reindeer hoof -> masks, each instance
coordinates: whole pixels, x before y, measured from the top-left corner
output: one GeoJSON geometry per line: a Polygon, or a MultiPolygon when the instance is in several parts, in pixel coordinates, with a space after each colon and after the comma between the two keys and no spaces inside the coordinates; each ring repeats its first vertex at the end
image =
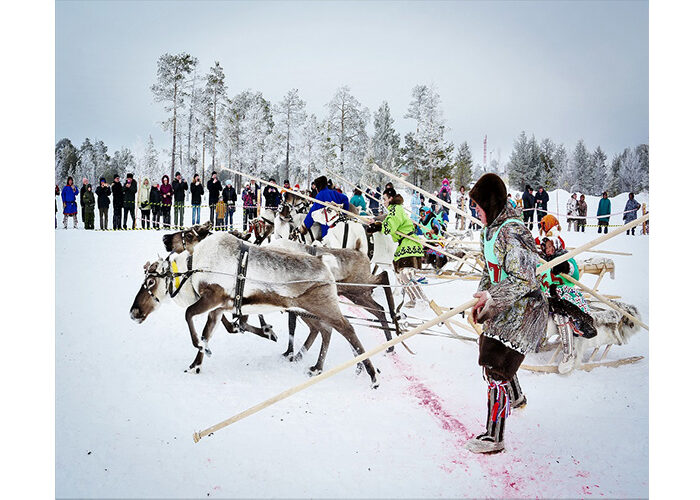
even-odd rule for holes
{"type": "Polygon", "coordinates": [[[389,353],[395,352],[394,351],[394,346],[389,346],[391,347],[387,348],[386,352],[389,353]]]}
{"type": "Polygon", "coordinates": [[[201,367],[199,366],[193,367],[191,366],[183,372],[188,373],[199,374],[201,370],[201,367]]]}
{"type": "Polygon", "coordinates": [[[378,389],[380,384],[379,383],[377,380],[373,380],[375,381],[372,381],[371,388],[374,389],[378,389]]]}
{"type": "Polygon", "coordinates": [[[209,357],[211,357],[212,353],[210,349],[209,348],[205,348],[204,353],[209,357]]]}
{"type": "Polygon", "coordinates": [[[320,374],[321,372],[322,374],[322,370],[315,367],[311,367],[307,372],[308,377],[312,377],[320,374]]]}

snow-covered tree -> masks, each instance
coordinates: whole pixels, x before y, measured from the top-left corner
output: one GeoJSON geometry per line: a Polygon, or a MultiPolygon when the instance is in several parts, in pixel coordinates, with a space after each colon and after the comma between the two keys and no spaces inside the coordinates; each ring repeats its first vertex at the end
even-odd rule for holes
{"type": "Polygon", "coordinates": [[[545,138],[540,143],[539,149],[540,155],[540,160],[539,165],[540,169],[539,174],[537,177],[538,183],[544,186],[546,190],[552,190],[557,188],[557,183],[559,176],[559,166],[556,160],[557,146],[551,139],[545,138]]]}
{"type": "Polygon", "coordinates": [[[579,140],[572,154],[572,168],[574,176],[573,183],[571,187],[573,191],[578,191],[589,194],[594,192],[595,175],[590,155],[586,148],[583,140],[579,140]]]}
{"type": "Polygon", "coordinates": [[[470,185],[474,179],[473,172],[473,161],[470,149],[466,141],[459,146],[456,156],[453,169],[453,174],[457,185],[459,186],[464,185],[465,187],[470,185]]]}
{"type": "Polygon", "coordinates": [[[57,141],[55,148],[55,180],[57,185],[61,185],[66,182],[68,176],[75,176],[78,162],[78,151],[67,137],[57,141]]]}
{"type": "Polygon", "coordinates": [[[610,198],[616,196],[622,192],[622,189],[620,179],[620,173],[622,162],[622,155],[619,154],[614,155],[607,173],[605,183],[605,190],[607,190],[610,198]]]}
{"type": "Polygon", "coordinates": [[[366,128],[369,118],[369,112],[350,92],[349,87],[343,86],[337,90],[334,96],[326,106],[329,112],[327,120],[327,129],[330,142],[335,150],[337,163],[334,167],[342,176],[354,179],[360,179],[365,173],[365,167],[364,162],[367,150],[368,138],[366,128]]]}
{"type": "Polygon", "coordinates": [[[300,169],[297,175],[292,178],[305,186],[305,188],[309,188],[314,177],[327,164],[324,157],[324,143],[327,142],[323,127],[319,124],[316,115],[312,114],[307,117],[301,130],[299,148],[299,163],[300,169]]]}
{"type": "Polygon", "coordinates": [[[607,169],[605,163],[607,159],[607,156],[599,145],[591,156],[592,170],[594,182],[592,191],[589,192],[592,194],[601,195],[605,188],[605,184],[607,169]]]}
{"type": "Polygon", "coordinates": [[[120,150],[116,150],[113,155],[110,162],[110,169],[119,174],[123,179],[127,173],[133,173],[136,168],[136,162],[133,153],[128,148],[124,147],[120,150]]]}
{"type": "Polygon", "coordinates": [[[639,159],[640,164],[641,180],[640,190],[649,190],[649,148],[647,144],[639,144],[635,150],[639,159]]]}
{"type": "Polygon", "coordinates": [[[157,65],[157,82],[151,86],[155,102],[165,102],[165,112],[173,114],[162,123],[165,130],[172,130],[171,171],[171,177],[174,176],[176,152],[176,143],[178,126],[177,121],[177,111],[184,106],[184,98],[187,93],[184,87],[185,79],[193,70],[197,63],[197,59],[186,53],[174,55],[167,53],[160,56],[157,65]]]}
{"type": "Polygon", "coordinates": [[[206,119],[207,136],[210,147],[212,163],[212,171],[217,169],[216,147],[219,134],[219,123],[225,107],[227,87],[225,83],[225,76],[219,62],[216,61],[205,78],[206,82],[203,92],[203,108],[206,119]]]}
{"type": "Polygon", "coordinates": [[[426,157],[415,163],[426,163],[428,171],[428,183],[431,189],[435,188],[438,176],[437,171],[441,173],[449,171],[450,161],[450,146],[445,140],[446,125],[443,116],[440,96],[435,88],[424,85],[418,85],[412,89],[412,99],[405,117],[416,120],[416,131],[413,138],[420,147],[417,151],[426,157]]]}
{"type": "Polygon", "coordinates": [[[251,96],[250,105],[246,112],[242,125],[244,150],[243,151],[243,159],[248,171],[261,175],[270,176],[276,173],[279,151],[274,148],[272,133],[274,124],[270,102],[265,99],[260,91],[251,96]]]}
{"type": "Polygon", "coordinates": [[[147,144],[144,150],[143,155],[139,162],[139,177],[141,178],[148,177],[152,183],[159,182],[163,174],[162,167],[159,160],[158,152],[154,144],[154,141],[151,135],[149,135],[147,144]]]}
{"type": "Polygon", "coordinates": [[[620,164],[619,175],[621,192],[631,192],[636,193],[640,191],[643,185],[643,175],[640,157],[636,149],[626,148],[622,154],[620,160],[620,164]]]}
{"type": "Polygon", "coordinates": [[[305,103],[299,96],[298,89],[290,89],[280,103],[276,104],[273,108],[276,132],[284,157],[284,163],[281,172],[281,176],[285,179],[299,175],[300,166],[296,152],[301,128],[306,120],[305,103]]]}
{"type": "MultiPolygon", "coordinates": [[[[373,115],[374,133],[370,143],[370,160],[374,162],[384,169],[396,173],[398,164],[397,161],[399,153],[400,143],[400,136],[394,128],[394,120],[391,114],[388,103],[384,101],[373,115]]],[[[377,174],[367,176],[367,180],[373,185],[378,181],[379,177],[377,174]]]]}
{"type": "Polygon", "coordinates": [[[511,187],[523,190],[527,184],[536,184],[536,177],[537,173],[535,169],[536,164],[533,164],[534,156],[537,152],[532,150],[537,146],[533,136],[529,141],[524,131],[522,131],[516,140],[509,161],[507,168],[508,182],[511,187]]]}

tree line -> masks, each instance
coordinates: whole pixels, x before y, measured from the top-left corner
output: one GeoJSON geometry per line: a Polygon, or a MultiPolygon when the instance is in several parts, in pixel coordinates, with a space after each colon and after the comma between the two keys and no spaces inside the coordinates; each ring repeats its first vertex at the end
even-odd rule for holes
{"type": "MultiPolygon", "coordinates": [[[[155,82],[150,88],[155,102],[162,103],[164,115],[160,123],[171,140],[167,151],[168,162],[162,162],[151,135],[142,155],[138,158],[126,147],[109,154],[103,141],[85,139],[78,149],[67,138],[56,143],[56,179],[58,183],[71,174],[74,178],[87,177],[91,180],[129,171],[140,177],[158,179],[168,171],[172,180],[176,171],[191,179],[196,172],[206,180],[214,169],[225,179],[232,176],[219,170],[224,167],[305,184],[327,167],[345,177],[375,185],[381,181],[372,168],[375,163],[389,172],[407,172],[412,183],[434,190],[446,176],[459,185],[468,185],[482,173],[499,169],[495,161],[489,166],[475,166],[468,143],[463,142],[457,148],[445,138],[447,127],[439,94],[435,87],[421,84],[413,88],[409,105],[403,117],[414,121],[415,128],[401,137],[394,127],[394,118],[386,100],[372,113],[353,95],[347,86],[340,87],[326,104],[324,117],[309,113],[298,89],[290,89],[279,102],[273,103],[258,92],[248,89],[231,96],[224,71],[218,60],[202,75],[199,60],[189,53],[171,54],[165,53],[157,61],[155,82]],[[368,129],[371,118],[373,127],[372,134],[368,129]]],[[[550,189],[563,181],[574,187],[579,172],[569,166],[576,164],[578,146],[570,158],[565,149],[546,139],[540,143],[526,137],[524,131],[515,144],[507,170],[511,185],[540,182],[550,189]]],[[[614,179],[628,179],[628,171],[636,169],[637,149],[618,159],[614,179]]],[[[601,159],[594,154],[586,156],[587,169],[589,163],[601,159]]]]}

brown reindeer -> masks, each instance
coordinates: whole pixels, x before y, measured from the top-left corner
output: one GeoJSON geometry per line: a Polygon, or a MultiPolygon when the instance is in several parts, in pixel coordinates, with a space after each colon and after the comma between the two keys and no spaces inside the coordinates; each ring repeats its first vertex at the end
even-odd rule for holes
{"type": "MultiPolygon", "coordinates": [[[[227,233],[217,233],[199,242],[192,258],[192,266],[195,271],[189,280],[199,300],[187,308],[186,317],[192,341],[198,352],[188,370],[199,373],[204,353],[208,353],[208,343],[214,328],[225,311],[230,311],[240,305],[242,315],[279,310],[291,310],[316,319],[325,327],[319,332],[330,339],[330,329],[334,328],[349,341],[355,354],[362,354],[364,350],[352,327],[342,315],[338,306],[336,282],[323,260],[329,256],[313,256],[253,246],[227,233]],[[236,299],[236,289],[239,279],[235,270],[239,268],[239,259],[247,258],[247,276],[240,303],[236,299]],[[208,318],[199,342],[193,320],[194,316],[208,312],[208,318]]],[[[164,282],[170,267],[161,263],[146,269],[146,278],[132,305],[131,318],[141,323],[166,295],[164,282]]],[[[370,360],[362,362],[372,381],[372,386],[377,388],[376,372],[370,360]]],[[[325,353],[323,348],[313,372],[322,370],[325,353]]]]}
{"type": "MultiPolygon", "coordinates": [[[[394,298],[389,283],[388,273],[384,271],[378,275],[371,274],[369,258],[361,252],[349,249],[339,249],[306,245],[288,240],[276,239],[269,247],[315,255],[329,255],[335,258],[331,271],[338,285],[338,293],[346,297],[355,304],[364,308],[377,318],[385,332],[387,340],[391,340],[391,332],[383,307],[372,298],[372,290],[379,285],[384,288],[391,318],[395,327],[396,335],[400,335],[400,329],[395,311],[394,298]],[[374,286],[357,286],[353,284],[369,284],[374,286]]],[[[323,326],[311,318],[301,317],[311,331],[298,354],[293,356],[294,339],[296,327],[296,314],[290,312],[288,325],[289,329],[288,349],[282,355],[293,361],[299,360],[312,345],[319,332],[322,336],[322,353],[326,351],[328,346],[330,331],[324,332],[323,326]]],[[[168,251],[186,251],[193,253],[196,245],[211,233],[206,225],[192,227],[188,230],[164,236],[163,240],[168,251]]],[[[393,345],[388,351],[393,351],[393,345]]]]}

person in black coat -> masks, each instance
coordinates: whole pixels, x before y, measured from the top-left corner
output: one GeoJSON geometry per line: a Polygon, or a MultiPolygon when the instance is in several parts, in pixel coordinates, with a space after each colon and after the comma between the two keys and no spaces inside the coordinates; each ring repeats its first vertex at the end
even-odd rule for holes
{"type": "Polygon", "coordinates": [[[522,197],[523,203],[523,214],[525,225],[531,230],[533,229],[534,223],[533,225],[535,202],[535,197],[533,194],[533,190],[530,185],[526,185],[526,187],[522,197]]]}
{"type": "MultiPolygon", "coordinates": [[[[281,196],[277,188],[272,186],[267,185],[264,189],[262,194],[265,199],[265,208],[270,210],[276,211],[281,201],[281,196]]],[[[270,178],[268,182],[276,183],[275,178],[270,178]]]]}
{"type": "Polygon", "coordinates": [[[135,218],[135,214],[137,187],[137,183],[132,173],[127,173],[127,178],[123,188],[124,196],[124,209],[123,228],[127,230],[128,216],[130,213],[132,220],[132,229],[135,229],[136,225],[135,218]]]}
{"type": "Polygon", "coordinates": [[[109,186],[107,185],[104,176],[100,180],[100,186],[94,191],[97,196],[97,203],[99,215],[100,229],[104,230],[108,229],[108,215],[111,191],[109,186]]]}
{"type": "Polygon", "coordinates": [[[124,207],[124,196],[123,187],[120,182],[120,178],[117,173],[114,177],[114,181],[111,186],[111,188],[113,199],[113,230],[122,229],[122,211],[124,207]]]}
{"type": "Polygon", "coordinates": [[[233,231],[233,219],[235,211],[235,204],[237,200],[237,195],[230,179],[226,180],[226,186],[223,191],[223,200],[226,206],[225,227],[230,227],[233,231]]]}
{"type": "Polygon", "coordinates": [[[542,186],[540,186],[537,193],[535,195],[535,205],[537,209],[538,219],[538,224],[543,217],[547,214],[547,204],[549,200],[549,196],[542,186]]]}
{"type": "Polygon", "coordinates": [[[210,221],[215,225],[215,210],[222,188],[221,182],[219,181],[217,176],[217,172],[213,171],[211,179],[207,183],[207,188],[209,195],[210,221]]]}
{"type": "Polygon", "coordinates": [[[172,183],[174,202],[174,226],[179,226],[181,230],[184,226],[184,215],[185,197],[188,186],[187,182],[181,178],[180,172],[176,172],[175,177],[172,183]]]}
{"type": "Polygon", "coordinates": [[[204,187],[200,180],[199,174],[195,174],[192,181],[190,185],[191,196],[192,212],[192,225],[199,224],[200,222],[201,203],[202,197],[204,193],[204,187]]]}
{"type": "Polygon", "coordinates": [[[161,201],[160,186],[156,181],[151,187],[149,195],[149,203],[151,210],[152,225],[154,229],[160,229],[160,223],[159,225],[161,210],[161,201]]]}

